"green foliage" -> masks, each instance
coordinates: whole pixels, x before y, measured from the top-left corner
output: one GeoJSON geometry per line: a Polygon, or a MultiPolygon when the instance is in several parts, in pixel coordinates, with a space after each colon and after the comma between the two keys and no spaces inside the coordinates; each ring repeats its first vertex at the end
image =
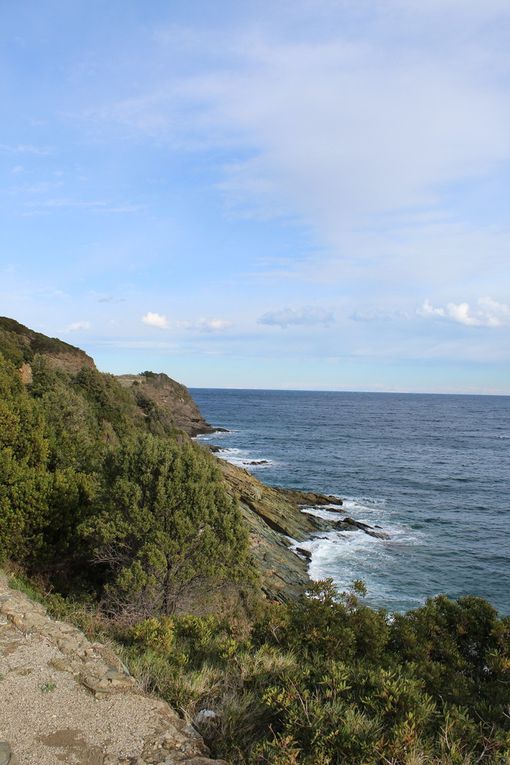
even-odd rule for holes
{"type": "Polygon", "coordinates": [[[121,448],[110,454],[105,466],[106,480],[99,511],[83,528],[85,535],[91,540],[97,562],[104,566],[105,596],[110,608],[138,615],[159,613],[172,614],[182,599],[198,586],[216,584],[225,580],[241,578],[247,569],[247,540],[236,505],[227,495],[214,465],[207,455],[188,444],[179,445],[148,435],[125,442],[121,448]]]}
{"type": "Polygon", "coordinates": [[[0,346],[5,358],[12,363],[19,367],[28,357],[27,349],[18,338],[18,337],[5,329],[0,324],[0,346]]]}
{"type": "MultiPolygon", "coordinates": [[[[133,615],[170,614],[198,585],[214,589],[227,582],[250,578],[246,536],[236,504],[227,495],[210,455],[170,433],[164,423],[159,427],[157,406],[152,416],[143,416],[132,391],[121,386],[115,378],[84,365],[75,376],[55,368],[45,355],[35,354],[31,359],[32,383],[23,385],[18,369],[0,353],[0,560],[11,560],[24,566],[28,573],[47,578],[48,584],[64,592],[93,590],[113,612],[132,610],[133,615]]],[[[17,324],[9,335],[20,341],[26,340],[28,330],[17,324]]],[[[30,335],[30,344],[39,346],[44,340],[30,335]]]]}
{"type": "MultiPolygon", "coordinates": [[[[0,398],[0,562],[14,561],[51,591],[45,600],[54,616],[72,620],[92,636],[109,629],[131,669],[145,685],[192,718],[203,709],[215,711],[197,722],[216,756],[225,757],[234,765],[498,765],[510,762],[510,617],[502,618],[481,598],[467,597],[454,601],[440,595],[411,613],[390,615],[364,606],[365,585],[357,581],[350,592],[338,594],[330,581],[315,583],[307,595],[289,604],[266,604],[252,625],[240,625],[233,614],[210,614],[215,597],[231,585],[249,588],[254,579],[244,526],[236,503],[227,495],[213,458],[170,428],[155,403],[144,397],[142,388],[123,389],[113,377],[84,366],[75,376],[56,370],[38,351],[62,352],[64,343],[40,336],[9,320],[0,319],[0,398]],[[29,359],[34,381],[22,384],[18,366],[29,359]],[[199,606],[209,616],[197,616],[199,606]]],[[[157,384],[161,377],[146,372],[144,385],[157,384]]],[[[18,576],[16,584],[34,597],[34,591],[18,576]]]]}
{"type": "Polygon", "coordinates": [[[50,681],[45,683],[40,686],[40,691],[45,694],[53,692],[56,688],[57,687],[55,683],[50,681]]]}
{"type": "Polygon", "coordinates": [[[83,366],[72,382],[88,403],[99,425],[108,425],[100,435],[101,439],[108,443],[114,443],[119,439],[133,434],[136,430],[137,409],[132,393],[121,386],[117,380],[111,375],[101,373],[94,369],[83,366]]]}
{"type": "Polygon", "coordinates": [[[53,354],[66,353],[83,354],[79,349],[56,338],[51,338],[31,330],[13,319],[5,317],[0,317],[0,350],[8,360],[18,366],[24,361],[30,362],[37,353],[53,354]]]}
{"type": "Polygon", "coordinates": [[[499,618],[489,604],[477,598],[463,598],[456,602],[438,596],[418,610],[390,618],[363,605],[359,598],[361,588],[337,596],[329,580],[315,584],[308,595],[296,603],[269,606],[247,638],[236,638],[227,624],[218,619],[184,616],[145,622],[131,632],[133,637],[124,650],[131,668],[151,688],[193,718],[202,709],[213,710],[217,716],[196,719],[214,754],[239,765],[261,765],[265,763],[288,765],[466,765],[508,763],[510,756],[509,636],[510,618],[499,618]],[[166,643],[158,638],[166,633],[172,637],[166,643]]]}

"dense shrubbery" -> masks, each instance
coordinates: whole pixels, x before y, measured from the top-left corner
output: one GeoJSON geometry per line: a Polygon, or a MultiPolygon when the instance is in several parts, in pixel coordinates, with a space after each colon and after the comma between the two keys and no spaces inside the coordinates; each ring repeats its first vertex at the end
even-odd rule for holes
{"type": "Polygon", "coordinates": [[[231,625],[212,618],[183,617],[145,620],[123,637],[126,656],[134,672],[151,687],[195,719],[217,755],[230,758],[233,763],[284,765],[359,765],[441,763],[447,765],[510,762],[510,619],[500,619],[492,607],[480,598],[466,597],[455,602],[443,597],[432,599],[420,609],[392,617],[364,606],[355,591],[338,598],[330,581],[315,584],[307,596],[289,606],[273,605],[256,621],[250,636],[236,634],[231,625]],[[205,709],[215,712],[216,716],[198,714],[205,709]]]}
{"type": "Polygon", "coordinates": [[[102,565],[106,600],[114,612],[131,613],[132,618],[159,613],[169,615],[200,586],[214,587],[214,583],[246,577],[248,570],[246,535],[241,527],[237,509],[218,478],[216,468],[208,455],[199,453],[191,444],[177,444],[147,434],[125,442],[105,460],[105,480],[97,505],[99,509],[82,528],[92,542],[94,559],[102,565]]]}
{"type": "Polygon", "coordinates": [[[226,494],[212,458],[167,426],[156,405],[140,409],[137,394],[121,388],[114,378],[85,367],[75,377],[54,369],[43,356],[31,357],[33,382],[23,386],[16,366],[23,360],[22,348],[6,338],[10,361],[0,355],[0,561],[14,561],[53,592],[47,601],[55,614],[78,622],[85,630],[107,630],[140,680],[196,722],[215,753],[239,765],[497,765],[510,762],[510,618],[500,619],[492,607],[480,598],[434,598],[415,611],[391,616],[364,606],[362,583],[340,597],[330,581],[315,584],[307,596],[288,605],[260,603],[249,589],[254,577],[247,550],[247,538],[237,506],[226,494]],[[231,606],[228,617],[212,607],[228,598],[231,606]]]}
{"type": "Polygon", "coordinates": [[[84,366],[75,377],[54,369],[42,355],[32,358],[33,382],[28,386],[22,384],[17,368],[0,354],[0,559],[16,561],[30,574],[42,577],[52,586],[65,592],[94,591],[111,613],[126,615],[131,621],[150,614],[171,613],[201,584],[215,589],[231,581],[250,581],[253,575],[247,553],[247,537],[236,504],[227,496],[212,458],[190,442],[179,442],[171,432],[153,435],[150,418],[143,417],[132,393],[121,387],[113,377],[84,366]]]}

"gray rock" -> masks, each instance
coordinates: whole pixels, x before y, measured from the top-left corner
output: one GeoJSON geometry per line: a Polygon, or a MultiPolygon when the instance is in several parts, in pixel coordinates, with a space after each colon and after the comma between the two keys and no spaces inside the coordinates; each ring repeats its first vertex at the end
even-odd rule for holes
{"type": "Polygon", "coordinates": [[[215,721],[218,717],[217,713],[213,710],[209,709],[201,709],[196,715],[193,721],[194,725],[198,727],[205,724],[209,724],[215,721]]]}
{"type": "Polygon", "coordinates": [[[8,742],[4,741],[0,741],[0,765],[17,765],[17,761],[14,755],[8,742]]]}
{"type": "Polygon", "coordinates": [[[312,554],[310,551],[300,547],[295,547],[296,553],[297,553],[301,555],[308,560],[312,560],[312,554]]]}

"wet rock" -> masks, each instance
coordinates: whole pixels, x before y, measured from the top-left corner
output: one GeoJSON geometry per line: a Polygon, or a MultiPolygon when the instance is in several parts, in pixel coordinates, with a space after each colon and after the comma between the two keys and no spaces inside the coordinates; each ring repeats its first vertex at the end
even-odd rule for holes
{"type": "Polygon", "coordinates": [[[366,529],[365,533],[373,537],[383,540],[387,540],[391,538],[389,534],[385,532],[379,531],[377,531],[373,529],[366,529]]]}
{"type": "Polygon", "coordinates": [[[345,518],[342,523],[356,528],[362,531],[368,535],[380,539],[390,539],[390,535],[382,531],[378,531],[369,525],[351,518],[345,518]]]}
{"type": "Polygon", "coordinates": [[[310,551],[300,547],[296,547],[295,549],[296,553],[300,554],[301,555],[308,560],[312,560],[312,554],[310,551]]]}

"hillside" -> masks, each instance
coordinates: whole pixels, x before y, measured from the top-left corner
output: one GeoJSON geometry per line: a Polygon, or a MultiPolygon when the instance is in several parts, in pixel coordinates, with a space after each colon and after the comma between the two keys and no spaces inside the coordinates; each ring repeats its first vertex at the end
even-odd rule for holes
{"type": "MultiPolygon", "coordinates": [[[[39,569],[41,565],[58,586],[69,586],[70,569],[77,564],[82,570],[84,565],[96,575],[100,568],[90,568],[86,557],[100,554],[84,550],[85,558],[63,564],[73,541],[71,528],[80,535],[89,521],[87,504],[91,502],[99,474],[104,470],[104,460],[110,451],[121,449],[123,444],[149,434],[180,451],[186,448],[197,456],[205,473],[217,471],[227,493],[238,505],[241,515],[239,521],[247,532],[250,551],[255,562],[263,591],[269,598],[284,599],[298,595],[308,584],[307,561],[293,550],[289,538],[300,541],[315,532],[328,528],[328,524],[300,511],[303,506],[329,503],[332,498],[266,487],[246,471],[218,459],[206,448],[191,442],[188,437],[215,431],[204,419],[186,387],[162,373],[145,372],[138,375],[115,376],[98,372],[91,357],[78,348],[36,332],[11,319],[1,318],[0,323],[0,352],[22,382],[22,387],[10,379],[10,396],[33,408],[32,416],[42,417],[38,448],[49,450],[49,473],[53,480],[63,472],[73,485],[75,507],[60,508],[64,518],[70,511],[72,516],[67,522],[69,536],[58,552],[44,553],[45,560],[31,563],[39,569]]],[[[32,532],[42,547],[44,533],[38,525],[32,532]]],[[[52,492],[43,502],[56,502],[52,492]]],[[[23,543],[20,538],[16,552],[19,557],[23,543]]],[[[25,564],[35,553],[32,547],[25,564]]],[[[62,540],[62,535],[55,528],[55,534],[62,540]]]]}
{"type": "Polygon", "coordinates": [[[297,546],[307,537],[332,528],[378,536],[385,533],[346,517],[337,498],[265,486],[247,472],[219,459],[189,436],[202,423],[184,388],[163,375],[149,373],[120,380],[98,371],[89,357],[80,350],[38,334],[10,320],[3,320],[0,342],[0,566],[14,573],[16,584],[44,602],[58,622],[0,581],[0,762],[14,764],[10,745],[22,765],[42,765],[56,760],[85,765],[124,765],[186,762],[205,765],[207,755],[201,739],[187,723],[193,723],[213,755],[238,765],[502,765],[510,759],[509,695],[510,622],[480,597],[466,596],[455,601],[440,595],[406,614],[370,609],[364,602],[365,584],[356,581],[344,594],[336,591],[331,581],[309,582],[306,552],[297,546]],[[307,507],[334,503],[337,520],[326,522],[301,511],[307,507]],[[139,693],[137,681],[167,704],[139,693]]]}
{"type": "Polygon", "coordinates": [[[0,350],[7,359],[19,367],[26,363],[30,364],[37,354],[44,354],[45,358],[55,367],[69,373],[76,373],[84,366],[95,370],[94,360],[82,350],[76,347],[56,338],[51,338],[32,330],[10,318],[0,316],[0,350]]]}
{"type": "Polygon", "coordinates": [[[192,437],[201,434],[212,433],[215,429],[205,421],[186,387],[162,373],[145,372],[139,375],[121,375],[116,378],[123,387],[131,390],[140,408],[148,415],[156,407],[167,428],[175,427],[185,432],[192,437]]]}

